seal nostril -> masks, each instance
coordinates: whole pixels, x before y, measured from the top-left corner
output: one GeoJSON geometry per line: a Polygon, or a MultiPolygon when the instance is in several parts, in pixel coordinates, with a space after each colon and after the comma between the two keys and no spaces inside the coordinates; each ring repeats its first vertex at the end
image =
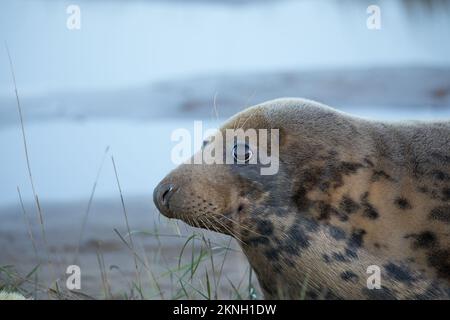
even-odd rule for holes
{"type": "Polygon", "coordinates": [[[174,193],[178,188],[174,185],[172,184],[168,184],[164,183],[157,186],[154,191],[153,195],[153,199],[156,206],[161,213],[166,214],[170,211],[169,205],[170,199],[174,193]]]}
{"type": "Polygon", "coordinates": [[[173,189],[172,185],[171,187],[170,185],[169,188],[163,192],[161,199],[163,204],[166,205],[167,205],[168,200],[169,196],[169,195],[173,189]]]}

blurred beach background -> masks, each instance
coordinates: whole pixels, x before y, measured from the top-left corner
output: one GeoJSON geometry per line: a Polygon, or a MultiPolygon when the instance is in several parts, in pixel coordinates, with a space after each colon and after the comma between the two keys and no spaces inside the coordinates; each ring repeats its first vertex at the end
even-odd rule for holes
{"type": "Polygon", "coordinates": [[[0,5],[0,148],[0,288],[20,291],[30,298],[144,298],[148,299],[195,298],[262,298],[257,283],[236,242],[225,236],[190,228],[180,222],[170,221],[158,214],[152,202],[153,187],[176,165],[171,162],[171,133],[178,128],[193,130],[194,120],[202,120],[206,126],[216,127],[225,119],[244,108],[267,100],[285,96],[313,99],[358,116],[389,121],[450,119],[450,3],[446,1],[389,1],[277,0],[152,1],[89,0],[66,1],[44,0],[3,0],[0,5]],[[67,265],[80,265],[82,289],[71,292],[65,286],[67,265]],[[369,5],[378,5],[381,11],[381,30],[370,30],[366,24],[369,5]],[[12,58],[28,147],[24,150],[23,135],[6,46],[12,58]],[[80,29],[67,29],[70,4],[80,8],[80,29]],[[25,150],[28,157],[40,209],[31,186],[25,150]]]}

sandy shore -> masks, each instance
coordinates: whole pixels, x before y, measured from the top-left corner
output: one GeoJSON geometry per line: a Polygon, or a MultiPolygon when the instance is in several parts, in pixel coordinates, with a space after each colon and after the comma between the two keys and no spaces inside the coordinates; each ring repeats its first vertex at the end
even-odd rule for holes
{"type": "MultiPolygon", "coordinates": [[[[68,265],[77,264],[81,269],[81,292],[96,298],[105,298],[104,280],[99,262],[99,257],[104,260],[104,272],[111,295],[106,297],[120,298],[130,294],[131,283],[137,281],[133,255],[113,229],[117,229],[124,237],[127,233],[124,216],[119,199],[94,200],[81,242],[79,242],[81,226],[86,210],[86,202],[50,204],[43,203],[42,207],[47,245],[42,240],[40,224],[34,204],[30,203],[25,205],[38,255],[36,256],[25,218],[20,205],[0,209],[2,220],[0,227],[0,266],[13,265],[24,276],[38,264],[42,263],[39,272],[39,282],[45,285],[57,275],[60,285],[64,286],[67,275],[64,274],[68,265]],[[47,251],[52,262],[50,268],[47,262],[47,251]],[[77,260],[77,250],[80,254],[77,260]]],[[[130,225],[133,235],[134,246],[139,255],[148,265],[144,268],[142,263],[138,262],[140,275],[146,298],[175,298],[181,289],[177,276],[184,274],[183,270],[170,275],[168,270],[174,270],[178,268],[180,253],[188,237],[195,231],[199,236],[203,235],[211,241],[214,252],[216,277],[221,267],[225,251],[218,248],[230,245],[230,238],[206,231],[195,230],[182,223],[177,223],[158,216],[149,196],[148,199],[139,198],[127,199],[126,206],[130,225]],[[151,273],[152,272],[161,291],[157,288],[151,273]]],[[[222,299],[237,297],[228,280],[241,285],[244,292],[248,282],[248,265],[236,242],[232,240],[224,265],[217,292],[222,299]]],[[[212,279],[214,273],[208,256],[199,266],[195,276],[199,282],[192,285],[199,288],[205,285],[205,269],[212,279]]],[[[189,243],[183,255],[182,265],[190,262],[193,243],[189,243]]],[[[201,240],[197,240],[194,251],[196,255],[200,252],[201,240]]],[[[39,292],[38,297],[46,298],[45,294],[39,292]]],[[[193,294],[191,298],[203,298],[193,294]]],[[[182,280],[189,283],[189,278],[182,280]]]]}

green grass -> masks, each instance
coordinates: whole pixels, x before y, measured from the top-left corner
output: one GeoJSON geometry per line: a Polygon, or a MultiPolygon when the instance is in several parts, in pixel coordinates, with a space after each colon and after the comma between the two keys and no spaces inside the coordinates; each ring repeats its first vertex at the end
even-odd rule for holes
{"type": "Polygon", "coordinates": [[[184,244],[179,247],[179,254],[172,260],[168,262],[163,261],[158,253],[164,251],[164,246],[160,245],[152,252],[153,256],[150,260],[146,252],[132,247],[128,239],[130,235],[123,235],[115,228],[116,234],[130,255],[130,259],[135,259],[138,272],[133,275],[123,275],[127,286],[114,287],[107,277],[115,269],[111,266],[106,265],[100,245],[97,252],[97,256],[99,272],[98,287],[98,292],[89,294],[77,290],[71,291],[66,289],[64,275],[50,281],[51,285],[41,283],[42,273],[49,275],[48,265],[37,264],[34,268],[25,274],[18,272],[14,266],[0,266],[0,291],[16,292],[32,299],[205,299],[209,300],[220,299],[257,299],[261,297],[257,288],[257,284],[250,267],[243,270],[242,277],[233,283],[223,271],[229,252],[237,250],[231,247],[231,239],[223,238],[224,244],[213,243],[203,232],[195,231],[188,235],[167,234],[163,235],[145,232],[134,232],[135,235],[139,234],[149,237],[170,237],[185,238],[184,244]],[[156,273],[150,266],[159,265],[163,270],[156,273]]]}

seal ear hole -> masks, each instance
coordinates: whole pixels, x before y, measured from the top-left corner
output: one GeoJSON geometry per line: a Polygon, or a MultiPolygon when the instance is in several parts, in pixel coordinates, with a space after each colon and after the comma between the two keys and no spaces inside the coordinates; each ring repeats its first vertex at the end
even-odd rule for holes
{"type": "Polygon", "coordinates": [[[244,207],[241,203],[238,207],[238,212],[243,212],[241,211],[245,208],[244,207]]]}

